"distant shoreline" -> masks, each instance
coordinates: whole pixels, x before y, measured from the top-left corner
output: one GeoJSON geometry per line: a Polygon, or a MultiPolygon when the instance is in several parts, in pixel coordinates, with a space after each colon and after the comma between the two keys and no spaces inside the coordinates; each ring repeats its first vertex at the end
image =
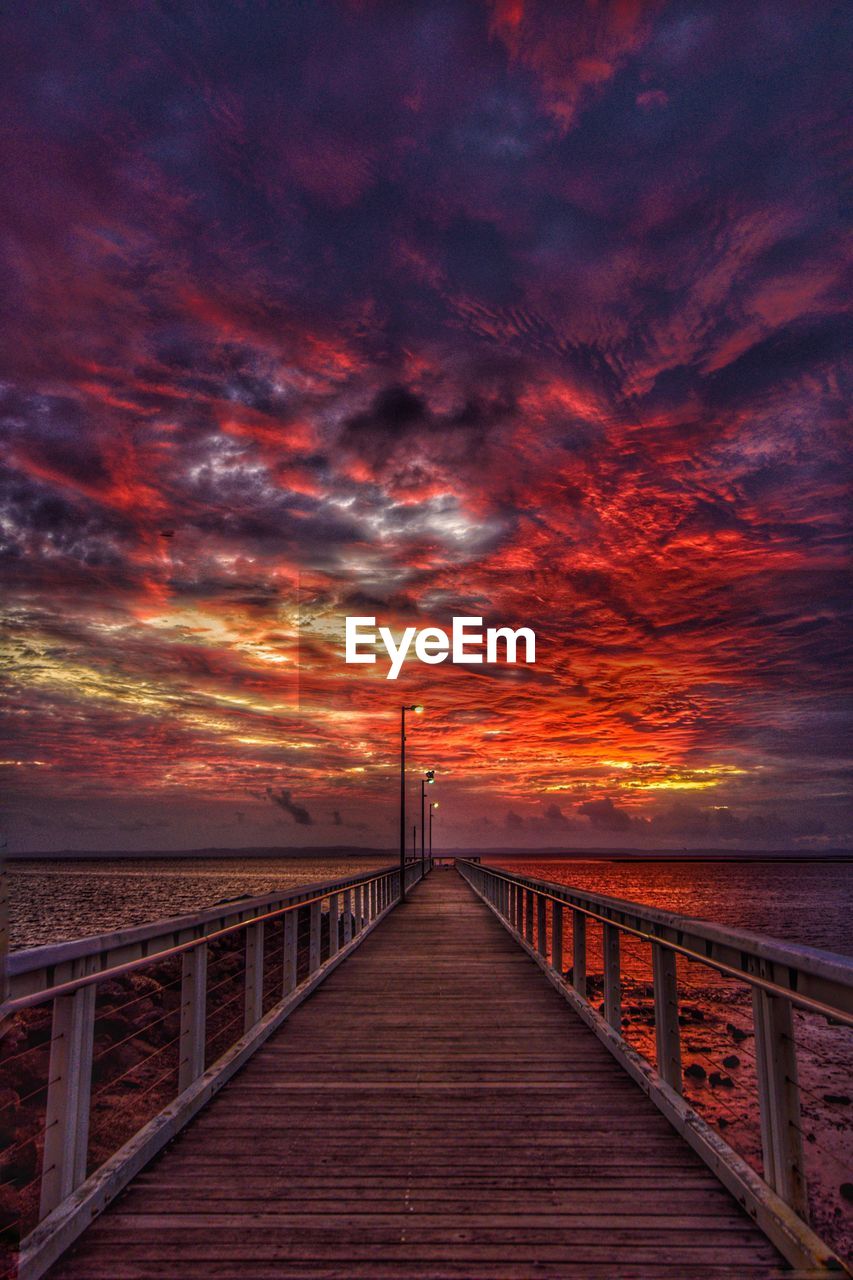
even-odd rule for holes
{"type": "MultiPolygon", "coordinates": [[[[840,863],[853,862],[853,850],[836,849],[820,851],[698,849],[660,850],[580,849],[568,850],[535,848],[531,849],[455,849],[434,851],[436,857],[482,857],[494,860],[561,860],[651,862],[671,861],[676,862],[821,862],[840,863]]],[[[266,847],[133,851],[106,851],[6,852],[6,863],[38,861],[79,861],[214,860],[249,859],[253,860],[355,858],[394,862],[398,856],[398,850],[355,846],[310,846],[293,848],[266,847]]]]}

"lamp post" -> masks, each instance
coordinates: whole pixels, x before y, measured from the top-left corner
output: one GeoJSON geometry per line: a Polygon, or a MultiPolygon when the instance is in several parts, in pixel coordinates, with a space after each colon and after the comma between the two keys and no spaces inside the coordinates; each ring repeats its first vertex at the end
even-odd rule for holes
{"type": "Polygon", "coordinates": [[[400,739],[400,902],[404,903],[406,899],[406,887],[405,883],[406,865],[406,806],[405,783],[405,715],[407,711],[412,711],[416,714],[422,714],[424,707],[415,704],[401,706],[400,739]]]}
{"type": "Polygon", "coordinates": [[[424,812],[425,806],[425,787],[434,783],[435,779],[435,770],[429,768],[421,780],[421,874],[423,879],[425,872],[425,816],[424,812]]]}
{"type": "Polygon", "coordinates": [[[430,802],[429,811],[429,848],[430,868],[432,871],[433,857],[432,834],[433,811],[439,806],[437,801],[430,802]]]}

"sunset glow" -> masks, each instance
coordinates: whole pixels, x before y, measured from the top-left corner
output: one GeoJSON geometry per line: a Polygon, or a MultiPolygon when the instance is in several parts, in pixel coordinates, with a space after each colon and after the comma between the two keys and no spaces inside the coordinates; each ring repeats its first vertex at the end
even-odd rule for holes
{"type": "Polygon", "coordinates": [[[330,844],[393,846],[400,702],[427,705],[407,729],[413,791],[424,768],[436,768],[441,842],[463,846],[841,847],[853,840],[845,789],[849,459],[842,367],[845,345],[841,114],[846,44],[807,4],[559,6],[519,0],[481,4],[304,6],[88,9],[58,25],[32,8],[3,19],[10,69],[3,84],[6,260],[0,382],[2,575],[9,664],[0,768],[8,803],[3,833],[15,851],[330,844]],[[409,659],[395,684],[376,666],[345,665],[345,616],[374,615],[392,629],[449,627],[457,614],[536,631],[536,665],[428,666],[409,659]]]}

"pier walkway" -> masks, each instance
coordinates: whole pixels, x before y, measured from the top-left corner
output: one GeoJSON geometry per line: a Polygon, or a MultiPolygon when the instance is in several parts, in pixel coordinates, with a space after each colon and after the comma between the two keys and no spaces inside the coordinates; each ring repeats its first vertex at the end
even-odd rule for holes
{"type": "Polygon", "coordinates": [[[430,874],[289,1017],[217,1096],[131,1184],[48,1273],[53,1280],[284,1280],[288,1277],[488,1278],[549,1277],[759,1280],[792,1275],[773,1246],[459,874],[449,871],[430,874]]]}

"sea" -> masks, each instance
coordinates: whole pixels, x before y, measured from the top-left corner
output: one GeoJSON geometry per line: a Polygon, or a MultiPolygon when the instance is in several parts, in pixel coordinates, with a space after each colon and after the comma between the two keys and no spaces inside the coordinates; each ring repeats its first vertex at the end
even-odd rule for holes
{"type": "MultiPolygon", "coordinates": [[[[283,888],[340,878],[390,862],[381,854],[375,857],[246,857],[91,858],[15,860],[9,863],[11,946],[16,949],[63,941],[196,911],[231,898],[260,895],[283,888]]],[[[496,855],[483,859],[528,875],[767,934],[797,943],[853,956],[853,861],[723,860],[610,860],[579,857],[529,859],[496,855]]]]}

